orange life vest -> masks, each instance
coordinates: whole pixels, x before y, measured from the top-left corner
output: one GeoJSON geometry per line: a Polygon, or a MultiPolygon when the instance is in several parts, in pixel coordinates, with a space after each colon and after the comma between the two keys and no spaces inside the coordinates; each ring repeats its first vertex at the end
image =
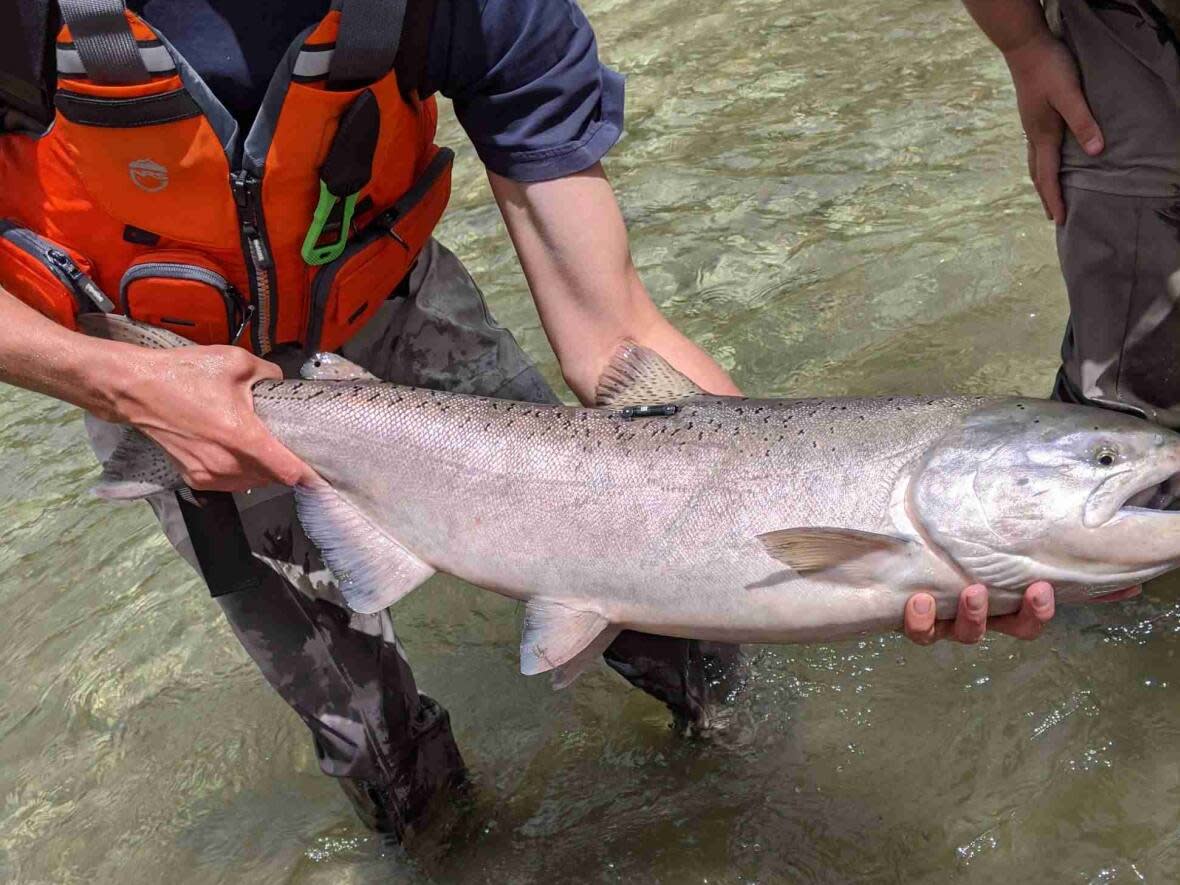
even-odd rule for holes
{"type": "Polygon", "coordinates": [[[401,24],[379,16],[405,12],[398,0],[338,0],[319,24],[296,40],[272,80],[261,111],[246,134],[164,36],[124,8],[122,0],[59,0],[65,23],[57,36],[56,115],[45,134],[0,134],[0,286],[44,314],[72,328],[79,310],[111,309],[178,333],[198,343],[238,343],[261,355],[291,342],[312,350],[335,350],[359,329],[403,279],[443,212],[450,193],[451,151],[435,146],[435,101],[402,94],[393,64],[401,24]],[[353,193],[330,193],[333,157],[342,157],[353,193]],[[359,131],[345,135],[341,121],[351,114],[359,131]],[[335,70],[346,71],[350,82],[340,83],[335,70]]]}

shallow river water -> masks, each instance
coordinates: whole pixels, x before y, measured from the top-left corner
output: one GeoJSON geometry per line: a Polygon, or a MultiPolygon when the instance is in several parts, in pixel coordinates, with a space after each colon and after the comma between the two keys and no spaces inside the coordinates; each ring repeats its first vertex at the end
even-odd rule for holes
{"type": "MultiPolygon", "coordinates": [[[[1180,880],[1180,730],[1177,580],[1156,582],[1135,602],[1068,613],[1033,645],[992,638],[976,649],[913,647],[896,635],[829,646],[753,648],[754,676],[727,735],[710,741],[677,738],[660,706],[603,669],[562,694],[517,673],[516,606],[441,577],[400,605],[395,619],[424,691],[448,706],[477,787],[469,804],[448,812],[406,852],[382,852],[317,765],[302,724],[263,683],[194,576],[170,552],[144,506],[113,508],[86,495],[96,476],[76,410],[0,388],[0,873],[5,882],[263,882],[1174,882],[1180,880]]],[[[941,391],[1044,394],[1050,385],[1065,308],[1051,233],[1022,174],[1022,144],[1004,67],[956,6],[928,0],[738,0],[590,0],[604,58],[628,75],[627,134],[607,163],[630,223],[636,260],[653,294],[672,318],[720,359],[749,392],[778,395],[941,391]]],[[[497,313],[556,380],[555,368],[475,157],[449,115],[442,134],[461,154],[453,208],[439,236],[470,264],[497,313]]]]}

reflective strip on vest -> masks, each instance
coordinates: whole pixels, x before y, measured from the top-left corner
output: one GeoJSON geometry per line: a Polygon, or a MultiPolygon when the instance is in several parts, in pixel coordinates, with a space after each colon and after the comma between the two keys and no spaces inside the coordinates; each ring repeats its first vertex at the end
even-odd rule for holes
{"type": "MultiPolygon", "coordinates": [[[[159,41],[150,40],[148,41],[138,41],[139,53],[142,60],[149,73],[153,75],[170,74],[175,71],[175,64],[166,47],[159,41]]],[[[56,56],[58,75],[65,77],[86,77],[87,74],[79,53],[72,43],[56,43],[56,56]]]]}
{"type": "Polygon", "coordinates": [[[335,48],[335,43],[314,45],[305,44],[297,56],[292,75],[295,80],[310,80],[326,78],[329,72],[335,48]]]}

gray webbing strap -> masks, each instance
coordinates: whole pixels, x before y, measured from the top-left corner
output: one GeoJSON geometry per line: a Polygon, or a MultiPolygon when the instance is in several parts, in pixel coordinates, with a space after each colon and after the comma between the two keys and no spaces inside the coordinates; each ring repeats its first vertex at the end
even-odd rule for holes
{"type": "Polygon", "coordinates": [[[124,15],[124,0],[59,0],[62,17],[69,26],[74,45],[81,58],[88,76],[97,83],[126,84],[145,82],[150,79],[150,75],[140,55],[138,46],[124,15]]]}
{"type": "Polygon", "coordinates": [[[406,12],[407,0],[343,0],[340,26],[329,74],[329,84],[371,82],[382,77],[393,67],[399,45],[406,12]]]}

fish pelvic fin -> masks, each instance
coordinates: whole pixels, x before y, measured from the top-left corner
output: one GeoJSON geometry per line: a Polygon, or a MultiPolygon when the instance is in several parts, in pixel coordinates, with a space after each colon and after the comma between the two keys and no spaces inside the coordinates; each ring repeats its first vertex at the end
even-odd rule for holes
{"type": "Polygon", "coordinates": [[[603,654],[622,631],[619,627],[608,626],[580,652],[562,666],[552,671],[551,680],[552,687],[556,690],[564,689],[573,683],[584,673],[598,665],[603,654]]]}
{"type": "Polygon", "coordinates": [[[618,348],[600,378],[597,386],[595,404],[600,407],[623,407],[661,404],[703,395],[704,391],[655,352],[632,341],[624,341],[618,348]]]}
{"type": "Polygon", "coordinates": [[[165,329],[148,325],[118,314],[90,312],[77,315],[77,322],[80,329],[87,334],[95,337],[157,349],[192,346],[193,342],[165,329]]]}
{"type": "Polygon", "coordinates": [[[102,465],[102,472],[99,482],[93,489],[94,495],[107,500],[135,500],[163,492],[178,490],[185,487],[185,483],[169,458],[161,448],[138,430],[128,427],[123,430],[120,439],[111,455],[102,465]]]}
{"type": "Polygon", "coordinates": [[[396,602],[426,581],[435,570],[377,527],[359,510],[330,485],[326,483],[314,486],[296,486],[295,494],[298,517],[308,537],[316,544],[326,564],[337,580],[344,600],[353,611],[366,614],[380,611],[396,602]]]}
{"type": "Polygon", "coordinates": [[[381,382],[378,377],[355,363],[338,354],[332,353],[316,353],[304,362],[300,370],[300,376],[306,380],[323,380],[361,382],[381,382]]]}
{"type": "MultiPolygon", "coordinates": [[[[572,664],[579,655],[595,642],[610,624],[599,612],[576,609],[551,600],[532,599],[526,605],[521,647],[521,672],[525,675],[535,675],[572,664]]],[[[589,661],[584,662],[570,670],[569,678],[561,684],[568,684],[585,670],[589,661]]],[[[555,687],[564,678],[559,672],[555,679],[555,687]]]]}
{"type": "Polygon", "coordinates": [[[920,546],[902,537],[841,528],[809,527],[780,530],[759,535],[758,539],[768,554],[803,577],[829,575],[835,580],[856,585],[877,583],[887,578],[886,572],[901,561],[908,562],[920,546]]]}

